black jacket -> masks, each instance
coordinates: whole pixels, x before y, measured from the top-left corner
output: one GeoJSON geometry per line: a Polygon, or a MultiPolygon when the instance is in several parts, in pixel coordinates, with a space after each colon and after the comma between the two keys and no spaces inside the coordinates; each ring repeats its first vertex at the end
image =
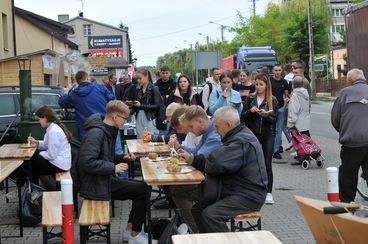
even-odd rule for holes
{"type": "Polygon", "coordinates": [[[115,87],[115,92],[114,94],[113,89],[108,83],[106,86],[109,91],[114,95],[117,100],[122,100],[122,90],[120,86],[121,85],[117,85],[113,86],[115,87]]]}
{"type": "Polygon", "coordinates": [[[123,84],[120,84],[121,94],[121,101],[125,102],[126,101],[135,101],[137,98],[137,90],[135,85],[131,82],[130,83],[122,85],[123,84]]]}
{"type": "Polygon", "coordinates": [[[228,132],[222,140],[223,146],[213,151],[205,161],[205,173],[213,177],[221,177],[222,187],[221,198],[234,195],[240,196],[244,199],[243,204],[253,210],[260,210],[265,201],[267,190],[267,174],[261,145],[253,133],[243,124],[241,124],[228,132]]]}
{"type": "Polygon", "coordinates": [[[175,81],[174,80],[170,78],[168,81],[164,81],[161,79],[157,80],[155,84],[155,86],[157,86],[158,87],[163,100],[164,105],[166,106],[169,104],[167,100],[168,96],[174,91],[175,91],[177,85],[175,81]]]}
{"type": "MultiPolygon", "coordinates": [[[[274,96],[272,99],[273,112],[267,117],[262,117],[256,113],[252,113],[250,110],[253,106],[257,106],[257,96],[248,96],[243,103],[243,111],[241,115],[241,121],[245,123],[248,128],[255,134],[275,134],[275,128],[277,116],[277,112],[278,106],[277,100],[274,96]]],[[[267,111],[269,110],[269,105],[268,107],[267,103],[265,99],[258,108],[263,109],[267,111]]]]}
{"type": "Polygon", "coordinates": [[[96,200],[109,200],[111,196],[111,180],[115,173],[115,140],[117,132],[117,129],[108,125],[103,122],[103,116],[95,114],[89,117],[85,123],[85,134],[82,141],[77,159],[74,166],[77,171],[81,197],[96,200]]]}
{"type": "Polygon", "coordinates": [[[152,83],[149,83],[147,87],[146,91],[144,94],[142,88],[139,89],[137,93],[137,99],[141,104],[140,108],[135,108],[136,111],[143,110],[145,111],[145,114],[148,120],[150,121],[156,118],[158,111],[159,113],[160,106],[163,106],[162,101],[158,87],[153,85],[152,83]]]}

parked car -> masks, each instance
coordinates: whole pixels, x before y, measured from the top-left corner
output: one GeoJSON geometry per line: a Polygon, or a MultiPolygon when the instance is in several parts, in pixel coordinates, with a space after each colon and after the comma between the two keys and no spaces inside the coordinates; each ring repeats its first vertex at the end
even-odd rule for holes
{"type": "MultiPolygon", "coordinates": [[[[7,128],[10,126],[9,130],[6,133],[0,144],[19,142],[19,138],[17,128],[18,124],[21,120],[20,119],[20,92],[19,87],[15,86],[8,86],[6,87],[0,87],[0,102],[1,106],[0,113],[0,138],[3,136],[7,128]]],[[[32,109],[33,113],[40,107],[44,105],[50,106],[57,114],[60,119],[65,120],[74,120],[74,111],[72,110],[67,111],[59,106],[58,102],[59,98],[63,92],[63,89],[59,87],[43,86],[36,87],[32,87],[32,109]]],[[[37,121],[37,117],[33,114],[31,120],[37,121]]]]}

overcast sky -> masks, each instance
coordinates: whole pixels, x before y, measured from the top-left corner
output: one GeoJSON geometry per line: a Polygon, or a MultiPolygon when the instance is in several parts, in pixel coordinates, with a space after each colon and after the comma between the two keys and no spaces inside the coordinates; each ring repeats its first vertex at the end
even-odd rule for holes
{"type": "MultiPolygon", "coordinates": [[[[209,36],[211,40],[221,39],[220,25],[210,24],[209,21],[213,21],[223,25],[233,25],[237,20],[236,15],[238,10],[245,16],[250,16],[251,12],[251,0],[132,0],[128,1],[114,0],[83,0],[83,6],[84,17],[98,21],[110,25],[117,26],[121,21],[129,27],[129,32],[133,51],[137,58],[138,66],[147,65],[156,65],[156,58],[168,52],[173,52],[179,49],[186,48],[198,41],[204,45],[206,42],[206,38],[197,34],[202,33],[209,36]]],[[[78,10],[82,10],[82,0],[15,0],[15,6],[19,7],[57,21],[58,14],[69,14],[70,19],[78,15],[78,10]]],[[[256,0],[256,13],[259,14],[263,13],[269,0],[256,0]]],[[[225,39],[229,40],[235,35],[225,31],[225,39]]]]}

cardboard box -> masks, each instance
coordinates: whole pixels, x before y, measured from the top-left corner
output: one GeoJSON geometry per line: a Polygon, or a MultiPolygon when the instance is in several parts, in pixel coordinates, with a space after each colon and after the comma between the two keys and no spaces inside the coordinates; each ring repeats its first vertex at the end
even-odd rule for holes
{"type": "Polygon", "coordinates": [[[368,243],[368,218],[360,218],[349,213],[330,215],[325,215],[322,208],[331,206],[330,202],[312,199],[299,196],[294,196],[295,199],[304,216],[317,243],[355,244],[364,243],[368,243]]]}

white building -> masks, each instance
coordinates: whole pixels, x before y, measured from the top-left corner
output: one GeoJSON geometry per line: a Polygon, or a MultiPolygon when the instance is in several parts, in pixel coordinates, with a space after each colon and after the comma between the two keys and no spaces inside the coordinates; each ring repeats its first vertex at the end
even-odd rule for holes
{"type": "Polygon", "coordinates": [[[122,57],[124,63],[128,64],[131,63],[131,55],[128,28],[121,28],[95,21],[90,19],[84,18],[82,12],[79,16],[69,19],[69,15],[59,15],[58,18],[59,22],[71,26],[74,30],[74,34],[68,36],[69,40],[77,44],[82,54],[90,54],[91,57],[87,58],[87,60],[90,64],[92,74],[106,74],[107,69],[105,68],[110,57],[122,57]]]}
{"type": "Polygon", "coordinates": [[[345,30],[345,19],[344,14],[348,8],[349,4],[350,1],[344,0],[330,0],[331,7],[332,13],[332,18],[331,35],[332,43],[336,43],[342,41],[342,38],[340,33],[345,30]]]}

